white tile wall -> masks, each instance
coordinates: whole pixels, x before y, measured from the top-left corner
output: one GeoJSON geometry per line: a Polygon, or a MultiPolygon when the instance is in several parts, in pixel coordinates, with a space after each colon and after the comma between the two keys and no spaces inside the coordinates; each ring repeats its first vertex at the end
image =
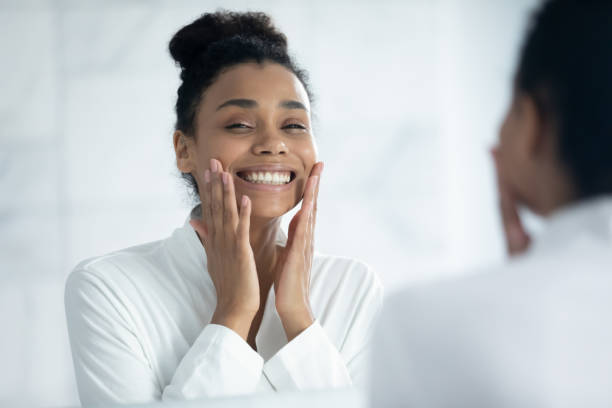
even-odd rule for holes
{"type": "Polygon", "coordinates": [[[2,50],[2,74],[0,78],[0,88],[3,94],[0,100],[0,119],[2,123],[2,137],[1,144],[12,143],[21,145],[30,143],[43,144],[52,142],[57,129],[56,103],[59,85],[57,75],[57,33],[53,11],[46,5],[41,3],[40,7],[25,9],[3,8],[0,14],[0,50],[2,50]]]}
{"type": "Polygon", "coordinates": [[[167,42],[177,29],[206,11],[219,7],[268,11],[287,34],[299,62],[310,71],[315,96],[316,136],[327,169],[322,181],[317,242],[320,251],[358,257],[377,268],[389,291],[416,280],[440,277],[469,266],[499,259],[502,255],[491,168],[487,152],[508,99],[513,62],[527,10],[536,0],[492,2],[486,0],[332,1],[233,0],[229,1],[34,1],[0,0],[0,229],[0,406],[36,405],[53,406],[77,404],[63,309],[63,285],[68,272],[82,259],[166,236],[184,220],[190,206],[174,165],[171,138],[178,73],[167,53],[167,42]]]}

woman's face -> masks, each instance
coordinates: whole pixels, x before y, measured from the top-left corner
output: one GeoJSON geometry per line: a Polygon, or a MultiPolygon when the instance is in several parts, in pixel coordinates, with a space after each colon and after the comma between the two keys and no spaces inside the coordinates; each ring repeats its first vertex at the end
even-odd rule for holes
{"type": "Polygon", "coordinates": [[[193,168],[191,172],[199,186],[203,186],[203,173],[210,165],[211,157],[222,162],[223,169],[233,176],[237,201],[245,194],[252,200],[252,215],[269,218],[281,216],[294,207],[301,199],[306,181],[317,158],[316,148],[312,133],[309,99],[303,85],[293,73],[281,65],[273,63],[243,63],[224,71],[205,92],[196,115],[195,137],[190,146],[193,168]]]}

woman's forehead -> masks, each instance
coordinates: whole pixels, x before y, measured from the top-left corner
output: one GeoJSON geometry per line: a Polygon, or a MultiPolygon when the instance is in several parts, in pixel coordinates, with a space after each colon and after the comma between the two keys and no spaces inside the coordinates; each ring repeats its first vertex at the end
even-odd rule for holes
{"type": "Polygon", "coordinates": [[[251,99],[257,101],[260,105],[264,105],[268,102],[274,103],[280,100],[294,100],[300,102],[309,108],[308,96],[304,87],[297,77],[288,69],[281,65],[274,63],[243,63],[224,70],[205,92],[203,103],[207,105],[206,110],[213,109],[227,100],[234,99],[251,99]]]}

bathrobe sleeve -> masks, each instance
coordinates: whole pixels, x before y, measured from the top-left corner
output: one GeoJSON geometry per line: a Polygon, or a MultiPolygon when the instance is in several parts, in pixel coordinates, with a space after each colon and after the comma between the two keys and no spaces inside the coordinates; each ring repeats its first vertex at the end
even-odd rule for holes
{"type": "Polygon", "coordinates": [[[264,364],[264,372],[267,379],[277,391],[286,390],[294,390],[317,389],[351,386],[352,382],[348,368],[342,357],[336,348],[327,337],[323,329],[317,321],[297,336],[264,364]]]}
{"type": "MultiPolygon", "coordinates": [[[[363,389],[369,385],[370,344],[377,318],[382,307],[383,289],[375,274],[368,271],[368,279],[360,285],[357,290],[339,290],[338,294],[354,293],[354,302],[346,302],[352,305],[351,313],[344,315],[336,314],[341,319],[349,323],[342,341],[335,345],[318,320],[287,344],[264,364],[263,373],[276,391],[318,389],[357,386],[363,389]]],[[[342,326],[336,323],[336,327],[342,326]]]]}
{"type": "Polygon", "coordinates": [[[158,400],[176,400],[228,395],[246,394],[254,391],[262,375],[263,360],[238,334],[223,326],[210,324],[205,327],[178,366],[170,383],[162,384],[144,351],[131,318],[129,303],[97,276],[84,271],[72,274],[66,285],[65,300],[68,327],[79,393],[83,406],[142,403],[158,400]]]}

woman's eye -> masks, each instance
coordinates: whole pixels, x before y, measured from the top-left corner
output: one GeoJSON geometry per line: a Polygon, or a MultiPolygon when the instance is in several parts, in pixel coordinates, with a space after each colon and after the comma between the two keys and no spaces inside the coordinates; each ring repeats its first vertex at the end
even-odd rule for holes
{"type": "Polygon", "coordinates": [[[236,123],[226,126],[226,129],[250,129],[250,126],[247,125],[242,123],[236,123]]]}
{"type": "Polygon", "coordinates": [[[284,125],[284,129],[295,129],[306,130],[306,127],[300,124],[289,124],[285,126],[284,125]]]}

